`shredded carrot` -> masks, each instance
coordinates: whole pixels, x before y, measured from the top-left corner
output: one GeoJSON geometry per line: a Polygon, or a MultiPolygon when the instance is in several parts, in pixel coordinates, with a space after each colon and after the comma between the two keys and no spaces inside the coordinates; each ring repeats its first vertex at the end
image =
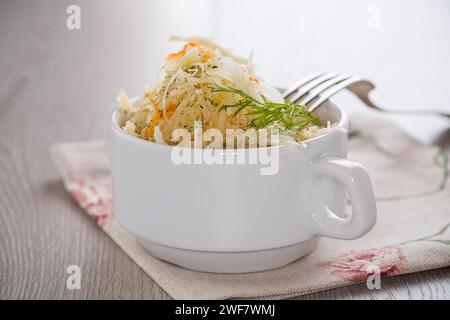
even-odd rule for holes
{"type": "Polygon", "coordinates": [[[151,96],[150,94],[148,97],[153,107],[154,111],[154,116],[157,115],[159,116],[160,112],[159,114],[159,110],[156,102],[151,96]]]}
{"type": "Polygon", "coordinates": [[[178,59],[184,56],[188,48],[189,47],[193,47],[200,46],[201,44],[197,42],[193,41],[188,41],[183,47],[181,50],[175,53],[172,53],[168,55],[167,60],[178,59]]]}
{"type": "Polygon", "coordinates": [[[155,119],[152,119],[150,123],[148,128],[147,129],[147,136],[152,139],[154,138],[154,132],[155,126],[157,123],[158,122],[153,120],[155,119]]]}
{"type": "Polygon", "coordinates": [[[151,120],[149,125],[147,129],[147,135],[151,138],[155,137],[154,136],[154,132],[155,126],[161,119],[161,117],[160,112],[156,103],[152,98],[150,94],[148,97],[153,107],[154,111],[154,113],[151,120]]]}
{"type": "Polygon", "coordinates": [[[211,59],[213,56],[213,52],[212,52],[208,50],[207,52],[206,50],[206,52],[202,54],[202,59],[205,60],[211,59]]]}
{"type": "Polygon", "coordinates": [[[259,83],[258,79],[254,78],[256,77],[250,76],[249,75],[249,80],[256,82],[258,85],[259,83]]]}
{"type": "Polygon", "coordinates": [[[172,103],[168,105],[166,109],[168,112],[175,111],[175,110],[177,107],[177,105],[173,103],[172,103]]]}
{"type": "Polygon", "coordinates": [[[184,56],[185,52],[186,51],[182,50],[176,53],[172,53],[167,56],[167,60],[178,59],[184,56]]]}
{"type": "Polygon", "coordinates": [[[165,120],[166,119],[170,119],[172,116],[177,107],[177,105],[173,103],[171,103],[167,105],[166,108],[164,115],[165,120]]]}

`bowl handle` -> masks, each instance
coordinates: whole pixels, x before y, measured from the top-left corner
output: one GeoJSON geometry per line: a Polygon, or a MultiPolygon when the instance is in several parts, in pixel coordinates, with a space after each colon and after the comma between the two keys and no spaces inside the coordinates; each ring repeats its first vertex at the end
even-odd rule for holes
{"type": "Polygon", "coordinates": [[[328,237],[343,239],[355,239],[362,236],[371,230],[375,223],[376,219],[376,203],[370,179],[366,169],[360,164],[346,159],[329,156],[325,154],[312,163],[313,170],[316,174],[321,175],[329,176],[343,183],[347,189],[351,199],[352,205],[352,217],[349,219],[342,218],[331,211],[326,204],[320,207],[316,208],[312,216],[313,226],[315,234],[328,237]]]}

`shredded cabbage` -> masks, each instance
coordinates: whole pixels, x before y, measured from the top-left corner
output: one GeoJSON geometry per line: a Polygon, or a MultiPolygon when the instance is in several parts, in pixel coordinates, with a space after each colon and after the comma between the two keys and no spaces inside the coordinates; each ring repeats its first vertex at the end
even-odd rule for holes
{"type": "MultiPolygon", "coordinates": [[[[224,92],[212,92],[211,85],[227,86],[239,89],[259,101],[269,101],[277,103],[284,103],[281,93],[259,76],[255,75],[252,60],[253,53],[246,59],[237,56],[209,40],[201,37],[170,37],[171,41],[184,41],[185,43],[181,50],[168,56],[154,84],[146,88],[145,93],[135,108],[131,103],[122,89],[117,99],[120,105],[120,109],[125,116],[126,120],[122,128],[126,132],[158,143],[173,144],[171,137],[173,130],[180,128],[186,128],[190,132],[194,132],[194,123],[200,122],[204,130],[212,128],[220,130],[225,137],[225,129],[241,129],[245,130],[251,128],[251,118],[247,113],[252,111],[250,107],[237,115],[233,110],[221,108],[224,106],[236,104],[241,98],[237,95],[224,92]]],[[[281,141],[292,142],[304,140],[319,134],[322,128],[318,126],[309,126],[297,132],[293,132],[278,125],[285,137],[281,141]]]]}

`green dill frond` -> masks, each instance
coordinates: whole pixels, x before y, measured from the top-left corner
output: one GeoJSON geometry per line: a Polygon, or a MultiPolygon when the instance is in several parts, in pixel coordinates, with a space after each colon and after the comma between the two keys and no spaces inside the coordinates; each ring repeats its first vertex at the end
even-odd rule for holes
{"type": "Polygon", "coordinates": [[[250,106],[253,110],[246,113],[247,116],[251,117],[251,126],[258,129],[266,127],[273,124],[278,123],[284,126],[288,129],[301,129],[309,125],[320,125],[320,121],[307,110],[306,106],[293,103],[287,100],[283,103],[275,103],[264,99],[264,101],[259,101],[241,90],[231,87],[214,84],[211,88],[211,92],[216,93],[224,92],[238,95],[242,98],[235,104],[231,105],[225,105],[220,108],[220,111],[227,110],[231,107],[235,109],[233,116],[236,116],[246,108],[250,106]]]}

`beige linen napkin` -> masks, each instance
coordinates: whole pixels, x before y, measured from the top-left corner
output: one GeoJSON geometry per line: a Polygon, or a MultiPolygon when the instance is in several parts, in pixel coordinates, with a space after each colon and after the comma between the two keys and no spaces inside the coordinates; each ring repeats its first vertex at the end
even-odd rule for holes
{"type": "Polygon", "coordinates": [[[284,267],[270,271],[242,274],[214,274],[191,271],[159,260],[153,257],[142,248],[133,236],[118,225],[111,214],[111,188],[108,156],[104,142],[65,143],[56,145],[52,150],[54,160],[62,176],[65,187],[78,203],[127,254],[170,295],[176,299],[272,298],[285,298],[352,284],[365,281],[375,270],[369,266],[377,266],[382,277],[409,273],[450,266],[450,188],[448,184],[448,153],[435,148],[422,145],[411,139],[399,129],[382,118],[371,118],[360,116],[352,120],[348,158],[365,164],[370,174],[377,200],[378,219],[374,229],[362,238],[351,241],[322,238],[318,248],[311,254],[284,267]]]}

